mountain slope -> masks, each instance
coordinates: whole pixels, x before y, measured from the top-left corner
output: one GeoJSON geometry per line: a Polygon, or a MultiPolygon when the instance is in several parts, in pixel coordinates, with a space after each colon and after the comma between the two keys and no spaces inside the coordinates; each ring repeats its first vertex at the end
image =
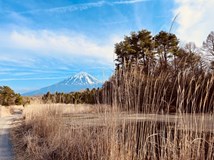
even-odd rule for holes
{"type": "Polygon", "coordinates": [[[41,95],[46,93],[48,92],[53,93],[57,92],[61,92],[65,93],[74,92],[86,89],[87,88],[91,89],[93,88],[97,88],[102,86],[102,83],[94,77],[91,75],[85,72],[80,72],[74,76],[64,80],[60,82],[47,87],[42,88],[38,90],[30,92],[23,94],[25,96],[41,95]]]}

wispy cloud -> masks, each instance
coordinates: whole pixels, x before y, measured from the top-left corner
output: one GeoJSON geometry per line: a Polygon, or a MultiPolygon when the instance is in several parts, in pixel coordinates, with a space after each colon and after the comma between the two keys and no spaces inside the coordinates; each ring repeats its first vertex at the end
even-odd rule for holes
{"type": "Polygon", "coordinates": [[[58,7],[55,7],[43,9],[35,9],[23,11],[16,12],[14,11],[7,10],[3,12],[0,13],[9,14],[27,14],[42,13],[46,12],[47,13],[61,13],[77,11],[86,10],[91,8],[95,8],[104,6],[105,5],[110,4],[110,3],[103,1],[97,1],[99,2],[89,3],[83,3],[70,5],[58,7]]]}
{"type": "Polygon", "coordinates": [[[107,3],[104,1],[99,1],[95,3],[85,3],[74,5],[60,7],[52,8],[44,10],[44,11],[49,12],[56,12],[58,13],[71,12],[78,10],[84,10],[88,9],[93,8],[101,7],[107,3]]]}
{"type": "MultiPolygon", "coordinates": [[[[9,50],[2,52],[0,50],[0,54],[1,58],[0,61],[1,65],[19,66],[28,67],[32,66],[32,63],[33,65],[35,61],[36,60],[31,57],[29,57],[25,54],[26,57],[22,56],[24,55],[22,54],[17,51],[14,53],[13,53],[9,50]],[[15,57],[17,58],[14,58],[15,57]]],[[[17,47],[14,47],[10,46],[10,47],[15,49],[17,47]]]]}
{"type": "Polygon", "coordinates": [[[138,3],[149,1],[151,0],[121,0],[119,1],[115,1],[111,2],[105,1],[101,1],[90,3],[84,3],[71,5],[59,7],[50,8],[46,9],[39,9],[31,10],[27,11],[19,12],[19,14],[38,13],[44,12],[51,13],[61,13],[70,12],[86,10],[92,8],[96,8],[105,6],[120,5],[126,5],[138,3]]]}
{"type": "Polygon", "coordinates": [[[114,25],[117,24],[115,25],[128,23],[134,22],[134,20],[130,21],[132,20],[120,20],[122,21],[118,21],[106,22],[101,25],[108,25],[106,26],[112,25],[114,25]]]}
{"type": "Polygon", "coordinates": [[[151,1],[149,0],[127,0],[123,1],[116,1],[112,3],[114,4],[133,4],[147,1],[151,1]]]}
{"type": "Polygon", "coordinates": [[[114,62],[114,44],[121,40],[121,36],[115,35],[110,35],[106,40],[102,42],[80,33],[61,30],[56,31],[48,30],[42,30],[22,29],[18,28],[13,30],[4,30],[5,35],[0,33],[3,37],[0,40],[0,57],[1,55],[0,64],[2,66],[18,67],[37,68],[39,67],[48,69],[51,68],[59,69],[55,66],[64,66],[70,68],[74,68],[78,65],[86,64],[92,66],[96,62],[97,66],[113,66],[114,62]],[[82,59],[80,63],[76,61],[82,59]]]}
{"type": "Polygon", "coordinates": [[[64,56],[68,58],[69,57],[73,56],[84,57],[88,57],[105,60],[108,63],[113,61],[112,56],[114,52],[114,45],[115,41],[113,40],[109,40],[111,41],[107,44],[103,45],[98,44],[98,43],[91,40],[87,37],[83,35],[75,33],[71,35],[66,35],[63,33],[59,33],[46,30],[40,30],[34,31],[30,30],[26,31],[13,31],[10,35],[10,44],[13,44],[14,51],[16,49],[27,50],[32,52],[37,55],[41,54],[39,55],[46,56],[44,55],[55,57],[60,57],[64,56]]]}
{"type": "Polygon", "coordinates": [[[42,77],[40,78],[10,78],[0,79],[0,83],[1,82],[7,81],[5,82],[12,81],[28,81],[43,80],[54,80],[68,78],[66,77],[42,77]]]}

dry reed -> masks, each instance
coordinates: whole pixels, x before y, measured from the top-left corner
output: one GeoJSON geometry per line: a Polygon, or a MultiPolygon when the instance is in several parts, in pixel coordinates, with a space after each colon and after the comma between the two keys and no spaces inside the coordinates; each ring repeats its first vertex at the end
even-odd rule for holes
{"type": "MultiPolygon", "coordinates": [[[[111,94],[113,101],[113,110],[102,113],[102,117],[97,125],[91,125],[89,121],[92,117],[81,120],[81,117],[71,118],[76,114],[70,114],[71,119],[67,121],[61,107],[52,106],[30,109],[25,111],[25,122],[14,131],[14,136],[16,140],[15,147],[19,155],[19,159],[50,160],[131,160],[152,159],[156,160],[179,159],[201,159],[214,159],[214,138],[213,140],[214,127],[211,123],[213,120],[213,114],[204,114],[204,112],[212,113],[213,107],[213,92],[212,92],[214,76],[207,78],[202,75],[198,77],[194,76],[190,77],[189,73],[184,73],[178,74],[176,78],[171,78],[170,75],[162,75],[156,78],[140,75],[136,70],[119,76],[112,82],[114,90],[111,94]],[[153,113],[153,119],[149,120],[143,119],[139,120],[139,113],[136,117],[132,119],[127,118],[130,113],[138,113],[143,111],[145,113],[153,113]],[[122,119],[118,118],[122,113],[118,110],[123,110],[127,116],[122,119]],[[169,114],[172,109],[176,111],[172,121],[169,114]],[[163,120],[160,120],[157,113],[162,113],[163,120]]],[[[101,114],[98,111],[94,116],[101,114]]]]}

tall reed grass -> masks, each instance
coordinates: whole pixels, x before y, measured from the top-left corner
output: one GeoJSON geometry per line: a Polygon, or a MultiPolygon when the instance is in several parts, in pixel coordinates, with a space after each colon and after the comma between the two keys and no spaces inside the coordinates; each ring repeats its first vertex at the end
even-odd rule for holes
{"type": "Polygon", "coordinates": [[[150,113],[183,113],[213,113],[214,103],[214,75],[208,72],[204,72],[197,74],[187,70],[182,72],[174,73],[170,71],[161,73],[157,75],[153,74],[145,75],[142,70],[137,67],[132,68],[127,70],[117,70],[115,74],[111,79],[111,80],[104,84],[103,91],[104,102],[120,108],[121,109],[126,111],[150,113]]]}
{"type": "MultiPolygon", "coordinates": [[[[55,107],[51,105],[45,107],[30,109],[25,111],[25,122],[14,131],[14,136],[16,140],[15,148],[19,154],[19,159],[50,160],[138,160],[146,159],[144,160],[190,159],[195,160],[214,159],[214,125],[205,123],[211,123],[214,119],[212,114],[213,110],[213,98],[214,94],[213,90],[214,76],[210,74],[193,75],[189,72],[174,74],[163,73],[158,76],[150,75],[143,75],[137,69],[130,72],[117,72],[110,82],[104,86],[103,93],[103,97],[106,97],[106,101],[110,102],[114,109],[107,112],[102,112],[102,116],[101,123],[94,125],[90,125],[87,118],[79,123],[74,124],[71,117],[70,123],[66,123],[65,116],[62,111],[63,107],[55,107]],[[140,112],[149,113],[154,118],[149,120],[143,119],[139,120],[140,112]],[[135,118],[131,119],[127,118],[120,119],[121,111],[128,116],[135,113],[135,118]],[[164,120],[160,120],[158,114],[162,114],[164,120]],[[171,113],[174,113],[173,120],[170,120],[171,113]]],[[[73,118],[76,122],[82,118],[78,119],[73,118]]],[[[70,117],[75,116],[75,114],[71,114],[70,117]]],[[[101,114],[99,112],[94,115],[101,114]]]]}
{"type": "MultiPolygon", "coordinates": [[[[119,112],[111,113],[103,113],[107,121],[99,120],[103,122],[96,125],[91,125],[88,123],[89,119],[74,124],[71,119],[70,123],[65,123],[65,118],[62,113],[61,108],[54,108],[54,106],[49,106],[30,111],[31,112],[25,112],[25,123],[14,130],[15,149],[18,154],[18,159],[22,160],[26,159],[39,160],[68,160],[72,159],[77,160],[101,160],[121,160],[162,159],[201,159],[214,159],[214,143],[213,134],[214,130],[213,126],[208,130],[206,130],[203,120],[207,118],[213,120],[213,116],[200,115],[201,120],[196,119],[196,115],[192,114],[186,116],[192,116],[192,121],[186,122],[184,118],[183,120],[178,118],[173,122],[169,121],[167,114],[165,117],[165,122],[159,121],[157,115],[153,115],[155,120],[137,120],[138,116],[136,114],[136,120],[129,120],[125,118],[122,121],[117,119],[119,112]],[[189,127],[197,122],[198,123],[191,128],[189,127]]],[[[74,119],[77,121],[81,119],[74,119]]]]}

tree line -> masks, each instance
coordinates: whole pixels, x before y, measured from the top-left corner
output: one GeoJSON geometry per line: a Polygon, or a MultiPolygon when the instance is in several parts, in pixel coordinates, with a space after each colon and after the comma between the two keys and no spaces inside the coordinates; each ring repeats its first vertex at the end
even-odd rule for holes
{"type": "Polygon", "coordinates": [[[24,103],[24,101],[21,95],[14,92],[10,87],[6,86],[0,86],[0,105],[6,106],[15,105],[23,105],[24,103]]]}
{"type": "Polygon", "coordinates": [[[56,103],[75,104],[111,104],[112,102],[109,93],[111,89],[107,87],[107,85],[110,86],[108,82],[102,85],[104,86],[101,88],[95,88],[91,89],[91,90],[87,88],[87,89],[80,92],[62,93],[57,92],[53,93],[48,92],[42,96],[42,99],[43,103],[56,103]],[[108,88],[108,92],[107,92],[103,89],[106,87],[108,88]]]}
{"type": "Polygon", "coordinates": [[[57,93],[53,94],[47,93],[42,98],[45,103],[69,103],[76,104],[80,103],[99,104],[107,104],[119,107],[123,110],[131,110],[131,111],[156,113],[163,112],[213,112],[214,100],[213,102],[214,92],[214,85],[213,76],[214,62],[212,59],[214,55],[214,32],[211,32],[203,43],[201,48],[196,47],[195,43],[191,42],[184,44],[180,44],[179,40],[175,34],[162,31],[156,35],[152,35],[150,31],[146,30],[142,30],[137,32],[132,32],[129,36],[125,36],[123,41],[115,44],[115,52],[117,56],[115,60],[115,72],[109,80],[105,82],[101,88],[66,94],[64,93],[57,93]],[[204,55],[210,56],[208,60],[205,60],[204,55]]]}
{"type": "Polygon", "coordinates": [[[99,87],[98,89],[93,88],[95,89],[87,89],[83,91],[79,92],[63,93],[61,93],[57,92],[52,94],[49,92],[48,92],[42,96],[42,99],[44,103],[57,103],[74,104],[80,104],[84,103],[91,104],[95,104],[99,103],[99,97],[100,91],[99,87]]]}

